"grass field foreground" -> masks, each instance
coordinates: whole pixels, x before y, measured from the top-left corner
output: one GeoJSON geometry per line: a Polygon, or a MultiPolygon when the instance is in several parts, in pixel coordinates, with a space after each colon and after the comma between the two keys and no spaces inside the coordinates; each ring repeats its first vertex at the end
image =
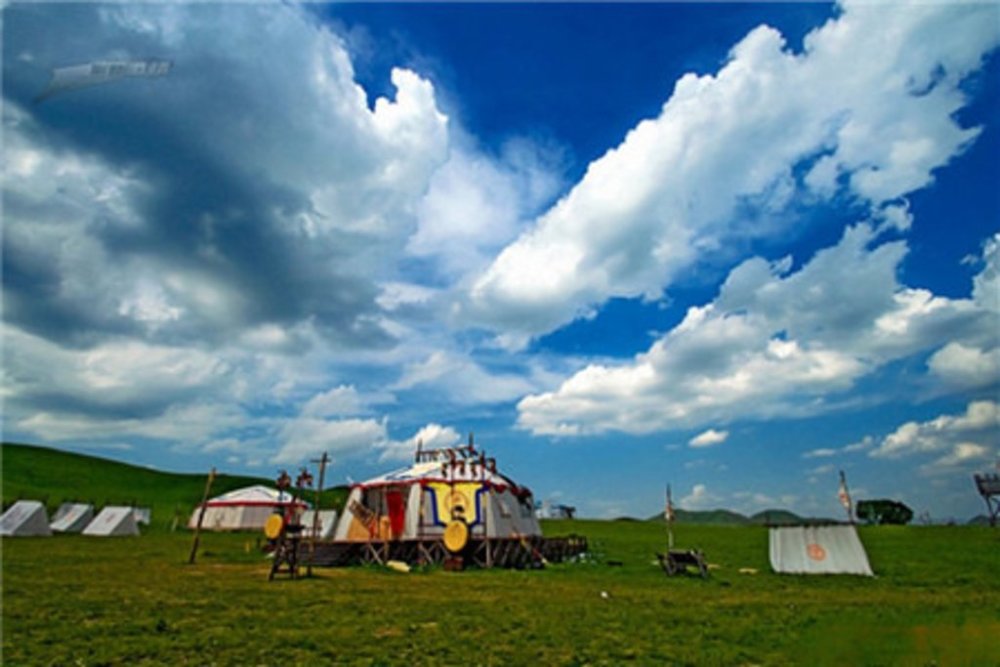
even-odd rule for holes
{"type": "Polygon", "coordinates": [[[1000,664],[995,642],[1000,633],[1000,585],[996,573],[1000,531],[968,527],[862,528],[861,534],[878,578],[775,576],[767,565],[767,530],[759,527],[685,526],[677,531],[678,546],[703,548],[714,567],[711,579],[667,578],[652,561],[665,542],[664,527],[648,522],[554,521],[543,524],[546,534],[581,533],[591,538],[594,560],[551,566],[541,571],[393,572],[380,568],[317,569],[313,579],[266,581],[268,564],[257,549],[257,534],[206,534],[197,565],[186,565],[191,534],[154,532],[137,538],[92,539],[76,536],[3,540],[3,664],[8,665],[302,665],[325,664],[380,665],[546,665],[691,664],[728,665],[1000,664]],[[756,569],[758,574],[740,574],[740,568],[756,569]]]}

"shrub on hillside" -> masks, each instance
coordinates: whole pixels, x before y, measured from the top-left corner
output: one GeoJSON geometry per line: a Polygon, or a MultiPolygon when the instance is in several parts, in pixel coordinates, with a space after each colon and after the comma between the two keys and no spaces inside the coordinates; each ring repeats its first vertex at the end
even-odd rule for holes
{"type": "Polygon", "coordinates": [[[870,524],[882,524],[905,525],[913,519],[913,511],[905,504],[897,501],[885,499],[863,500],[858,502],[856,506],[856,513],[858,518],[870,524]]]}

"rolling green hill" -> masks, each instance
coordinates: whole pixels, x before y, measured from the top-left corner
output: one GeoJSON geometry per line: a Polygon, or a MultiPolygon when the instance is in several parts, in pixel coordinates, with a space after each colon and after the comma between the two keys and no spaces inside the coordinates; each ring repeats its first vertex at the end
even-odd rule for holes
{"type": "MultiPolygon", "coordinates": [[[[750,525],[791,525],[814,524],[827,524],[834,520],[828,518],[802,517],[790,511],[781,509],[769,509],[758,512],[749,517],[734,511],[722,509],[707,511],[689,511],[681,509],[675,509],[675,522],[683,524],[718,525],[731,525],[735,526],[750,525]]],[[[661,512],[647,519],[654,522],[664,522],[664,517],[661,512]]]]}
{"type": "MultiPolygon", "coordinates": [[[[723,509],[719,509],[708,511],[691,511],[680,509],[675,509],[675,522],[680,523],[710,525],[745,525],[750,523],[750,519],[739,513],[723,509]]],[[[653,521],[665,522],[664,516],[661,512],[647,519],[653,521]]]]}
{"type": "MultiPolygon", "coordinates": [[[[47,506],[50,514],[64,501],[90,502],[97,508],[110,504],[134,505],[152,508],[152,529],[165,529],[173,525],[175,515],[181,525],[185,524],[191,512],[203,497],[206,475],[163,472],[96,457],[42,447],[8,443],[0,445],[2,459],[2,495],[4,508],[19,499],[41,500],[47,506]]],[[[210,490],[212,496],[253,484],[263,484],[274,487],[274,480],[253,477],[218,474],[210,490]]],[[[324,492],[322,507],[341,506],[346,495],[345,487],[335,487],[324,492]]]]}
{"type": "Polygon", "coordinates": [[[804,518],[790,511],[779,509],[767,509],[753,515],[748,519],[751,523],[763,525],[774,525],[797,524],[808,523],[814,520],[804,518]]]}

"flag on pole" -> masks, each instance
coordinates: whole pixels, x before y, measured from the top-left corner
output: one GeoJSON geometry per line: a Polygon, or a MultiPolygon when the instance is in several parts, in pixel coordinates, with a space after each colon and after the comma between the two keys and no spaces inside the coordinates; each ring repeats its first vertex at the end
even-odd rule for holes
{"type": "Polygon", "coordinates": [[[838,494],[840,502],[847,512],[850,517],[851,514],[852,502],[847,487],[845,475],[843,471],[840,471],[840,482],[838,494]]]}

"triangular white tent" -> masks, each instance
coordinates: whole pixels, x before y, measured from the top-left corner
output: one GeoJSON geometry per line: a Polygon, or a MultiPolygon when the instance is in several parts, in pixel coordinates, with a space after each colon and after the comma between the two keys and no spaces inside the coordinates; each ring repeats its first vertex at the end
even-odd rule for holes
{"type": "Polygon", "coordinates": [[[800,574],[852,574],[874,576],[867,555],[854,525],[774,527],[770,529],[769,546],[771,567],[777,572],[800,574]]]}
{"type": "Polygon", "coordinates": [[[90,523],[94,516],[93,506],[89,504],[77,503],[63,503],[57,511],[52,520],[50,527],[53,532],[66,533],[79,533],[90,523]]]}
{"type": "Polygon", "coordinates": [[[75,503],[69,502],[63,502],[59,507],[53,515],[52,514],[50,525],[61,519],[64,515],[70,511],[75,503]]]}
{"type": "Polygon", "coordinates": [[[441,539],[449,522],[460,517],[467,525],[470,538],[521,538],[541,535],[531,492],[497,471],[495,461],[484,457],[470,446],[418,452],[414,465],[352,486],[335,534],[335,541],[361,542],[371,540],[412,540],[441,539]]]}
{"type": "Polygon", "coordinates": [[[51,535],[46,509],[40,501],[22,500],[12,505],[0,518],[0,535],[7,536],[47,536],[51,535]]]}
{"type": "MultiPolygon", "coordinates": [[[[306,508],[307,504],[286,493],[261,485],[256,485],[232,491],[214,498],[205,503],[205,513],[201,529],[215,531],[240,530],[262,530],[268,518],[277,510],[282,512],[291,507],[306,508]]],[[[188,527],[193,529],[197,526],[201,506],[195,508],[189,520],[188,527]]]]}
{"type": "MultiPolygon", "coordinates": [[[[336,527],[336,522],[337,514],[336,510],[322,510],[318,512],[319,516],[319,521],[316,535],[316,539],[325,540],[332,538],[336,527]]],[[[306,510],[301,517],[301,523],[304,528],[303,535],[310,536],[312,531],[314,510],[306,510]]]]}
{"type": "Polygon", "coordinates": [[[124,506],[106,506],[101,511],[87,526],[83,531],[83,535],[98,536],[119,536],[140,535],[135,519],[133,508],[124,506]]]}

